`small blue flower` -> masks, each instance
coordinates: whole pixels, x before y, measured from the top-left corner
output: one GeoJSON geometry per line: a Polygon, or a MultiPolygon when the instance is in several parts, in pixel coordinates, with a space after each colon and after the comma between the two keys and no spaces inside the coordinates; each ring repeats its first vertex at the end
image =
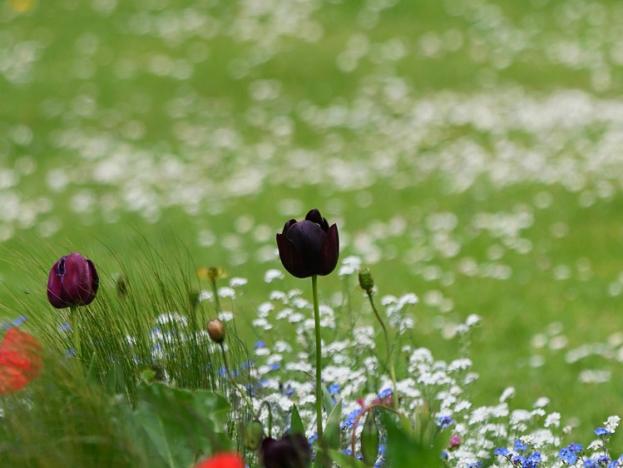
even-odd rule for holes
{"type": "Polygon", "coordinates": [[[603,454],[597,457],[597,463],[600,465],[606,465],[611,461],[609,456],[605,454],[603,454]]]}
{"type": "Polygon", "coordinates": [[[261,349],[266,347],[265,341],[259,340],[255,342],[255,349],[261,349]]]}
{"type": "Polygon", "coordinates": [[[61,332],[70,333],[72,328],[70,323],[68,322],[62,322],[58,327],[59,332],[61,332]]]}
{"type": "Polygon", "coordinates": [[[477,462],[473,462],[468,465],[467,464],[467,468],[482,468],[483,464],[482,461],[475,461],[477,462]]]}
{"type": "Polygon", "coordinates": [[[521,455],[513,455],[511,459],[511,464],[512,462],[513,466],[517,466],[524,467],[524,466],[526,463],[526,457],[525,457],[521,455]]]}
{"type": "Polygon", "coordinates": [[[578,456],[577,452],[571,449],[571,446],[567,446],[569,447],[562,448],[559,453],[559,458],[564,462],[567,464],[572,465],[576,463],[578,458],[578,456]]]}
{"type": "Polygon", "coordinates": [[[312,445],[318,440],[318,434],[316,433],[314,433],[308,437],[308,442],[311,446],[312,445]]]}
{"type": "Polygon", "coordinates": [[[443,415],[445,416],[439,416],[437,419],[437,426],[442,430],[452,425],[454,422],[453,418],[447,415],[443,415]]]}
{"type": "Polygon", "coordinates": [[[12,321],[12,326],[17,327],[21,326],[22,324],[26,322],[27,318],[25,315],[20,315],[12,321]]]}
{"type": "Polygon", "coordinates": [[[336,383],[332,383],[328,388],[328,391],[330,395],[336,395],[340,390],[340,385],[336,383]]]}
{"type": "Polygon", "coordinates": [[[271,363],[270,369],[273,371],[279,370],[281,366],[279,363],[273,363],[272,365],[271,363]]]}
{"type": "Polygon", "coordinates": [[[442,460],[448,460],[448,458],[449,456],[447,451],[445,450],[443,450],[440,455],[442,460]]]}
{"type": "Polygon", "coordinates": [[[593,459],[588,458],[584,460],[583,464],[584,468],[598,468],[599,466],[597,462],[593,459]]]}
{"type": "Polygon", "coordinates": [[[601,437],[611,435],[611,432],[606,429],[607,428],[601,427],[597,427],[594,431],[595,435],[596,435],[599,437],[601,437]]]}
{"type": "Polygon", "coordinates": [[[570,450],[576,453],[578,453],[582,451],[583,447],[581,444],[577,443],[571,443],[568,447],[570,450]]]}
{"type": "Polygon", "coordinates": [[[528,448],[528,446],[520,440],[518,439],[516,439],[514,443],[514,451],[519,452],[523,452],[527,450],[528,448]]]}
{"type": "Polygon", "coordinates": [[[504,456],[504,457],[508,456],[510,452],[509,451],[507,448],[503,447],[497,447],[499,448],[495,448],[493,452],[495,456],[504,456]]]}
{"type": "Polygon", "coordinates": [[[541,452],[535,451],[528,456],[523,465],[523,468],[537,468],[541,462],[542,460],[541,452]]]}
{"type": "Polygon", "coordinates": [[[382,389],[378,394],[378,396],[380,399],[384,399],[392,396],[392,389],[390,388],[384,388],[386,389],[382,389]]]}
{"type": "Polygon", "coordinates": [[[344,420],[340,425],[341,430],[347,429],[351,429],[355,421],[359,416],[361,414],[362,410],[361,408],[356,408],[348,414],[344,420]]]}

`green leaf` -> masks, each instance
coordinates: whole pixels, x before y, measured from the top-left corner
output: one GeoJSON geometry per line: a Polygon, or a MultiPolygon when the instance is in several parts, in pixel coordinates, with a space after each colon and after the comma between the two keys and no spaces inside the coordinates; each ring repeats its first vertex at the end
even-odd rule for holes
{"type": "Polygon", "coordinates": [[[374,413],[375,409],[371,409],[367,414],[361,435],[361,449],[364,463],[368,465],[373,466],[377,460],[379,447],[379,432],[374,413]]]}
{"type": "Polygon", "coordinates": [[[331,395],[326,387],[327,386],[322,385],[322,399],[323,407],[327,414],[330,414],[335,406],[336,403],[334,399],[331,395]]]}
{"type": "Polygon", "coordinates": [[[324,443],[327,449],[340,449],[340,422],[342,414],[342,403],[340,400],[333,408],[327,420],[324,436],[324,443]]]}
{"type": "Polygon", "coordinates": [[[330,453],[331,460],[335,462],[340,468],[364,468],[367,466],[357,459],[351,456],[345,454],[338,450],[330,450],[329,455],[330,453]]]}
{"type": "Polygon", "coordinates": [[[305,435],[305,430],[300,414],[296,405],[293,405],[290,416],[290,434],[298,434],[305,435]]]}
{"type": "Polygon", "coordinates": [[[428,443],[424,443],[416,438],[408,431],[403,428],[404,422],[403,420],[396,421],[397,416],[385,410],[382,414],[381,419],[387,432],[387,454],[388,466],[395,468],[410,468],[414,466],[420,466],[430,468],[438,468],[443,467],[443,462],[441,458],[442,447],[441,438],[437,437],[432,444],[428,443]]]}
{"type": "Polygon", "coordinates": [[[192,465],[197,454],[227,449],[232,445],[226,433],[230,407],[228,402],[222,395],[205,390],[190,390],[171,387],[161,383],[140,386],[138,394],[139,400],[133,413],[134,424],[142,431],[143,439],[153,452],[157,453],[168,467],[186,467],[192,465]]]}

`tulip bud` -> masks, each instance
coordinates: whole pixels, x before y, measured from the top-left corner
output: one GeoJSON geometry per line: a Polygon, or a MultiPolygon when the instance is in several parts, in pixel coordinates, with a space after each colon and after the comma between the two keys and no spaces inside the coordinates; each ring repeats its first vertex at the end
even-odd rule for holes
{"type": "Polygon", "coordinates": [[[311,461],[311,449],[307,440],[303,435],[296,434],[287,435],[277,440],[270,437],[263,440],[260,449],[260,457],[265,468],[281,468],[285,467],[294,468],[307,468],[311,461]]]}
{"type": "Polygon", "coordinates": [[[223,343],[225,336],[225,327],[222,321],[218,319],[213,319],[208,322],[207,327],[208,334],[211,340],[216,343],[219,344],[223,343]]]}
{"type": "Polygon", "coordinates": [[[72,253],[61,258],[54,264],[49,272],[47,294],[49,302],[56,308],[61,308],[81,306],[90,304],[96,296],[99,284],[99,278],[93,262],[78,253],[72,253]]]}
{"type": "Polygon", "coordinates": [[[304,221],[289,220],[284,226],[282,233],[275,235],[281,261],[286,270],[294,276],[300,278],[304,278],[317,275],[328,275],[335,269],[339,255],[339,238],[336,224],[329,226],[328,222],[322,216],[318,210],[314,209],[308,212],[304,221]]]}
{"type": "Polygon", "coordinates": [[[264,431],[263,426],[260,421],[254,420],[249,423],[246,427],[245,432],[244,442],[247,449],[253,451],[258,449],[262,440],[263,435],[264,431]]]}
{"type": "Polygon", "coordinates": [[[370,271],[368,268],[362,268],[359,272],[358,278],[359,280],[359,284],[362,289],[368,293],[372,291],[375,285],[374,280],[370,271]]]}

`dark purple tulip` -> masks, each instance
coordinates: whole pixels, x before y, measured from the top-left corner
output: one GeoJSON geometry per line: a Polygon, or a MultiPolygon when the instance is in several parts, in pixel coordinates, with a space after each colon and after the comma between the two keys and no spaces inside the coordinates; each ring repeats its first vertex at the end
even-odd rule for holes
{"type": "Polygon", "coordinates": [[[304,278],[316,275],[328,275],[335,269],[339,255],[339,238],[336,224],[330,226],[316,208],[308,212],[304,221],[289,220],[284,226],[282,233],[275,235],[281,261],[286,270],[294,276],[300,278],[304,278]]]}
{"type": "Polygon", "coordinates": [[[56,308],[62,308],[86,305],[90,304],[95,298],[99,284],[99,278],[93,262],[78,253],[72,253],[68,255],[60,258],[52,267],[49,274],[48,283],[47,294],[49,302],[56,308]]]}
{"type": "Polygon", "coordinates": [[[305,468],[309,466],[311,462],[311,449],[307,440],[303,435],[296,434],[287,435],[277,440],[269,437],[264,439],[260,447],[260,457],[264,468],[305,468]]]}

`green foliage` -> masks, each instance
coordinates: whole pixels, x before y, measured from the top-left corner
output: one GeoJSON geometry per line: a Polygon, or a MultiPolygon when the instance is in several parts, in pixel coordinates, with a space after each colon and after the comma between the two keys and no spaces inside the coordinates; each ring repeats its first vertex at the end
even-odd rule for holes
{"type": "Polygon", "coordinates": [[[361,435],[361,449],[364,463],[368,465],[374,465],[378,456],[379,444],[379,431],[375,417],[375,410],[371,409],[366,416],[361,435]]]}
{"type": "Polygon", "coordinates": [[[337,450],[331,450],[329,453],[332,460],[341,468],[364,468],[367,466],[357,459],[351,456],[345,454],[337,450]]]}
{"type": "Polygon", "coordinates": [[[443,446],[440,436],[435,438],[430,444],[420,439],[411,431],[404,427],[403,422],[395,415],[389,412],[384,411],[381,416],[384,428],[387,434],[387,454],[388,466],[395,468],[413,468],[413,466],[431,468],[442,467],[443,463],[440,457],[443,446]]]}
{"type": "Polygon", "coordinates": [[[340,422],[342,415],[342,402],[340,400],[333,408],[327,419],[324,436],[324,441],[327,448],[332,449],[339,449],[341,436],[340,426],[340,422]]]}
{"type": "Polygon", "coordinates": [[[146,444],[149,453],[154,454],[163,465],[170,467],[187,467],[197,460],[200,455],[231,449],[231,443],[227,434],[230,406],[224,396],[205,390],[191,390],[175,388],[159,383],[140,386],[136,408],[125,412],[129,424],[146,444]]]}
{"type": "Polygon", "coordinates": [[[292,405],[290,417],[290,433],[295,434],[300,434],[305,435],[305,429],[299,413],[298,409],[296,405],[292,405]]]}

